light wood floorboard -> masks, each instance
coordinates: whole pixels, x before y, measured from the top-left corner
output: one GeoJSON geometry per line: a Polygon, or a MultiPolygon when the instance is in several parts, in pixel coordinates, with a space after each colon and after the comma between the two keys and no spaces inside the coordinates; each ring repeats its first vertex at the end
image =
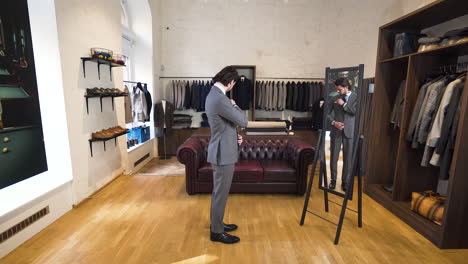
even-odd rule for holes
{"type": "MultiPolygon", "coordinates": [[[[468,250],[440,250],[427,240],[381,206],[364,194],[363,207],[363,229],[357,228],[357,214],[348,211],[344,223],[340,245],[333,244],[336,226],[309,214],[304,226],[299,226],[304,197],[292,195],[256,195],[236,194],[230,195],[224,222],[239,224],[239,229],[233,233],[241,238],[241,242],[232,246],[209,241],[209,219],[210,195],[186,195],[184,176],[151,176],[139,174],[132,176],[122,176],[88,200],[72,210],[1,260],[0,264],[35,263],[225,263],[423,263],[468,263],[468,250]]],[[[330,204],[330,213],[323,212],[323,193],[314,188],[309,208],[334,222],[338,221],[340,206],[330,204]]],[[[352,201],[349,207],[356,208],[356,201],[352,201]]],[[[332,196],[332,200],[339,202],[340,198],[332,196]]],[[[150,166],[157,166],[158,162],[152,162],[150,166]]]]}

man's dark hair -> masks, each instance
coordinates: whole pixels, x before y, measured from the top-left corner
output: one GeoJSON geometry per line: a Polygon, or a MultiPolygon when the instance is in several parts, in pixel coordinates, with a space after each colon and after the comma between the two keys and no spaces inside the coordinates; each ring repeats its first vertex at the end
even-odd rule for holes
{"type": "Polygon", "coordinates": [[[350,90],[352,90],[352,87],[349,80],[347,78],[341,77],[342,78],[338,78],[335,82],[335,86],[339,86],[346,87],[350,90]]]}
{"type": "Polygon", "coordinates": [[[236,69],[232,66],[226,66],[226,67],[222,69],[219,73],[217,73],[213,79],[213,81],[214,83],[219,82],[226,86],[232,81],[236,81],[239,79],[239,75],[236,69]]]}

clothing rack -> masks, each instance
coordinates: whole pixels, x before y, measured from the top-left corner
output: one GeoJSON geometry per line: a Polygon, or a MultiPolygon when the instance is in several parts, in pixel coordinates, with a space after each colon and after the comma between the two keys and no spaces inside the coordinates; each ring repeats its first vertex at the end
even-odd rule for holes
{"type": "Polygon", "coordinates": [[[141,82],[127,81],[122,81],[125,83],[129,83],[138,84],[136,83],[146,84],[147,86],[147,83],[141,82]]]}
{"type": "Polygon", "coordinates": [[[468,62],[464,62],[460,63],[444,65],[439,66],[436,70],[437,71],[440,73],[459,73],[468,71],[468,62]],[[460,69],[460,68],[462,68],[461,72],[460,69]]]}
{"type": "Polygon", "coordinates": [[[213,77],[214,76],[208,77],[174,77],[166,76],[162,76],[158,78],[161,79],[212,79],[213,77]]]}
{"type": "MultiPolygon", "coordinates": [[[[266,80],[268,79],[285,80],[324,80],[324,78],[312,78],[308,77],[304,78],[290,77],[256,77],[257,81],[258,79],[262,79],[266,80]]],[[[210,76],[212,77],[174,77],[166,76],[162,76],[158,78],[161,79],[208,79],[206,78],[210,79],[214,77],[210,76]]]]}
{"type": "Polygon", "coordinates": [[[310,77],[304,78],[299,78],[293,77],[295,78],[285,77],[258,77],[255,79],[264,79],[265,81],[265,79],[269,80],[267,79],[284,80],[324,80],[324,78],[308,78],[310,77]]]}

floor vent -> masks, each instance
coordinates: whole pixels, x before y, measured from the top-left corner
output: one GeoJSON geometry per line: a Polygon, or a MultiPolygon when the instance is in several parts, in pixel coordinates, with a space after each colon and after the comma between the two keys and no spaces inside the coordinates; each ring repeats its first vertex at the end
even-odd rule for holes
{"type": "Polygon", "coordinates": [[[134,167],[136,167],[141,163],[148,158],[149,158],[150,154],[148,153],[134,163],[134,167]]]}
{"type": "Polygon", "coordinates": [[[49,206],[48,206],[44,208],[35,213],[29,217],[20,222],[19,223],[0,234],[0,244],[16,234],[30,225],[43,217],[49,213],[49,206]]]}

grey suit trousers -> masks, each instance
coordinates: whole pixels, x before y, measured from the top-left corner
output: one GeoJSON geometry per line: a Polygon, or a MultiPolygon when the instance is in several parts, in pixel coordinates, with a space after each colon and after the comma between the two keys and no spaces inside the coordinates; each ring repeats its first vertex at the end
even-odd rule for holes
{"type": "Polygon", "coordinates": [[[210,215],[211,223],[211,231],[215,233],[224,233],[224,226],[223,221],[225,209],[232,181],[234,170],[235,164],[225,165],[218,165],[212,164],[213,170],[213,191],[212,195],[210,215]]]}
{"type": "Polygon", "coordinates": [[[349,138],[345,137],[343,130],[337,131],[339,130],[333,130],[331,133],[331,162],[330,160],[331,178],[332,180],[336,181],[337,177],[337,165],[342,144],[343,146],[343,164],[342,177],[342,182],[347,182],[347,178],[346,178],[352,169],[352,158],[353,150],[352,152],[353,142],[353,138],[349,138]]]}

